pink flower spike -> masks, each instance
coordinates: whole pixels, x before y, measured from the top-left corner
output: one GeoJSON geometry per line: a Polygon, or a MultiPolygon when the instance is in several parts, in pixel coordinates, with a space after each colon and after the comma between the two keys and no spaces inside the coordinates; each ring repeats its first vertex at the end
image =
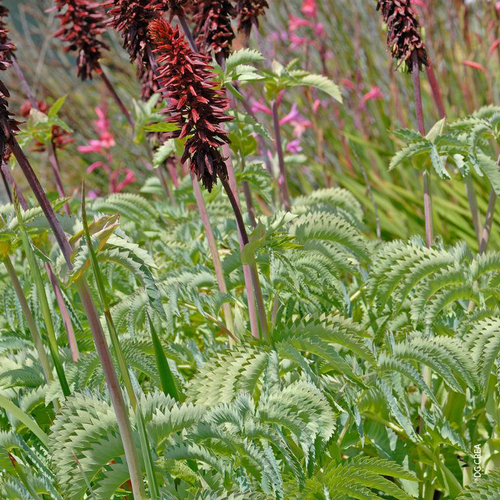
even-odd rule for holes
{"type": "Polygon", "coordinates": [[[339,82],[349,90],[354,90],[356,87],[355,83],[345,78],[341,78],[339,82]]]}
{"type": "Polygon", "coordinates": [[[266,106],[261,102],[252,99],[251,108],[254,113],[258,111],[262,112],[269,115],[272,115],[272,110],[266,106]]]}
{"type": "Polygon", "coordinates": [[[366,103],[370,100],[379,99],[384,99],[384,96],[382,92],[378,86],[373,86],[369,92],[368,92],[361,98],[360,103],[360,108],[364,109],[366,107],[366,103]]]}
{"type": "Polygon", "coordinates": [[[497,38],[492,44],[490,47],[489,52],[488,50],[489,55],[492,55],[497,47],[500,45],[500,38],[497,38]]]}
{"type": "Polygon", "coordinates": [[[87,197],[90,199],[95,199],[99,196],[98,195],[95,190],[91,190],[87,192],[87,197]]]}
{"type": "Polygon", "coordinates": [[[305,37],[300,37],[294,34],[290,34],[290,47],[291,49],[295,49],[303,45],[306,45],[313,42],[311,40],[305,37]]]}
{"type": "Polygon", "coordinates": [[[89,141],[88,145],[84,146],[78,146],[77,149],[79,152],[86,153],[104,153],[101,142],[100,140],[95,140],[93,139],[89,141]]]}
{"type": "Polygon", "coordinates": [[[289,21],[289,31],[292,32],[296,30],[301,27],[309,27],[312,25],[311,24],[308,20],[294,16],[293,14],[290,14],[289,21]]]}
{"type": "Polygon", "coordinates": [[[326,35],[326,32],[323,24],[322,23],[318,23],[316,24],[315,24],[313,29],[316,36],[322,36],[326,35]]]}
{"type": "Polygon", "coordinates": [[[129,169],[125,168],[123,169],[117,170],[113,172],[110,177],[110,182],[111,192],[116,193],[120,192],[128,185],[135,182],[136,178],[134,173],[129,169]],[[121,173],[125,173],[125,177],[122,181],[117,184],[116,183],[121,173]]]}
{"type": "Polygon", "coordinates": [[[301,10],[304,15],[309,16],[316,18],[317,16],[317,10],[316,1],[314,0],[303,0],[302,6],[301,10]]]}
{"type": "Polygon", "coordinates": [[[303,150],[303,149],[300,145],[300,141],[297,139],[294,140],[288,143],[286,147],[287,151],[293,154],[297,154],[303,150]]]}
{"type": "Polygon", "coordinates": [[[473,61],[465,60],[461,62],[463,65],[482,72],[487,75],[487,71],[485,67],[478,63],[473,61]]]}
{"type": "Polygon", "coordinates": [[[284,126],[283,125],[299,118],[300,116],[299,112],[298,112],[296,103],[293,103],[292,107],[289,113],[282,118],[279,122],[280,126],[284,126]]]}

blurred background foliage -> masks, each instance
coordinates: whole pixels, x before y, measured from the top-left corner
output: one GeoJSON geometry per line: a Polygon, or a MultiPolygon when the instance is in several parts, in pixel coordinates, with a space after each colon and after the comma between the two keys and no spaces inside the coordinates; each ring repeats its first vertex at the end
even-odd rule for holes
{"type": "MultiPolygon", "coordinates": [[[[376,2],[369,0],[323,0],[318,2],[317,18],[303,9],[301,0],[275,1],[262,22],[261,39],[253,42],[270,59],[286,64],[295,59],[307,70],[327,75],[340,85],[344,99],[343,106],[307,87],[287,92],[282,105],[283,115],[291,111],[296,120],[282,127],[286,139],[289,183],[294,198],[326,185],[345,187],[353,193],[365,209],[366,231],[376,237],[378,231],[383,239],[404,238],[423,232],[422,180],[419,172],[409,166],[392,171],[388,170],[390,159],[403,144],[391,132],[401,127],[415,129],[411,76],[400,72],[386,51],[385,28],[376,9],[376,2]]],[[[81,82],[76,78],[74,57],[64,52],[60,42],[52,37],[57,27],[50,1],[22,2],[11,0],[4,3],[11,11],[13,41],[17,44],[18,59],[37,98],[50,104],[63,95],[68,98],[59,116],[71,127],[74,142],[59,153],[64,185],[68,193],[78,190],[84,174],[89,189],[104,194],[108,192],[108,176],[102,168],[86,175],[87,166],[102,159],[97,153],[80,153],[76,149],[97,136],[92,122],[96,119],[95,107],[106,108],[116,144],[110,151],[113,169],[128,168],[134,172],[136,180],[125,189],[138,192],[153,174],[147,145],[134,142],[127,123],[100,80],[81,82]]],[[[500,49],[500,10],[494,1],[414,0],[432,62],[445,103],[447,118],[450,122],[482,106],[499,103],[500,49]]],[[[435,232],[452,245],[463,238],[474,251],[477,247],[463,180],[457,174],[451,182],[432,178],[435,232]]],[[[111,49],[105,53],[102,63],[119,94],[130,109],[139,97],[139,87],[133,67],[116,34],[108,31],[105,38],[111,49]]],[[[47,152],[37,152],[32,149],[31,159],[46,189],[55,192],[47,152]]],[[[424,114],[428,130],[440,118],[427,78],[422,73],[424,114]]],[[[259,110],[266,106],[262,86],[258,84],[245,88],[259,120],[271,130],[271,117],[259,110]]],[[[484,221],[490,187],[487,180],[473,173],[479,208],[484,221]]],[[[9,70],[6,83],[12,92],[11,109],[17,113],[25,99],[14,72],[9,70]]],[[[500,248],[499,224],[495,221],[490,242],[492,251],[500,248]]],[[[268,154],[274,169],[277,162],[270,152],[261,151],[262,156],[268,154]]],[[[14,177],[22,185],[22,178],[14,169],[14,177]]],[[[241,40],[236,40],[235,48],[241,47],[241,40]]]]}

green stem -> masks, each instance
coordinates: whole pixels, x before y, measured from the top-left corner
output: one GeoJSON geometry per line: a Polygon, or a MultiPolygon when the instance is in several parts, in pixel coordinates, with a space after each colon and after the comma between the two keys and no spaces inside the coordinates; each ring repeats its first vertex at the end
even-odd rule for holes
{"type": "MultiPolygon", "coordinates": [[[[128,414],[115,370],[111,358],[104,333],[88,286],[83,278],[76,285],[92,332],[94,343],[100,359],[117,419],[120,434],[124,448],[126,460],[130,475],[135,500],[144,500],[145,496],[140,465],[137,456],[128,414]]],[[[72,248],[36,175],[11,131],[8,137],[8,142],[15,157],[21,169],[45,215],[63,255],[69,270],[74,268],[71,260],[72,248]]]]}
{"type": "Polygon", "coordinates": [[[291,211],[291,200],[286,175],[283,148],[279,120],[278,111],[279,103],[275,100],[272,104],[273,123],[277,154],[280,173],[278,183],[282,196],[282,200],[286,211],[291,211]]]}
{"type": "Polygon", "coordinates": [[[59,354],[59,350],[52,320],[52,317],[41,273],[29,238],[24,225],[16,191],[14,191],[14,204],[17,216],[22,243],[34,282],[36,287],[38,299],[47,332],[49,350],[59,379],[62,391],[65,397],[70,396],[70,390],[59,354]]]}
{"type": "Polygon", "coordinates": [[[3,261],[6,268],[19,301],[33,339],[34,344],[37,351],[44,375],[47,383],[51,382],[53,378],[52,372],[47,354],[44,347],[43,342],[28,304],[23,290],[11,261],[7,256],[3,261]]]}
{"type": "Polygon", "coordinates": [[[89,251],[91,264],[97,286],[99,296],[104,313],[108,329],[122,379],[132,406],[137,418],[140,442],[142,453],[144,459],[150,490],[151,498],[154,500],[158,499],[158,488],[154,471],[154,465],[148,440],[145,425],[141,411],[135,394],[125,358],[112,317],[106,293],[102,274],[92,242],[87,220],[85,204],[85,187],[82,188],[82,222],[84,230],[85,238],[89,251]]]}

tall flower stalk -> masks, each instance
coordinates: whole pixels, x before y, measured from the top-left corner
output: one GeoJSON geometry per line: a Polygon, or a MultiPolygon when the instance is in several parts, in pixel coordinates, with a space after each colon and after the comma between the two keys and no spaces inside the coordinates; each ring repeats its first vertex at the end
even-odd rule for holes
{"type": "MultiPolygon", "coordinates": [[[[213,79],[207,56],[198,53],[191,49],[178,28],[173,28],[165,20],[159,19],[152,22],[150,26],[151,37],[156,46],[155,52],[159,54],[158,80],[164,90],[163,94],[168,103],[166,110],[170,115],[167,121],[177,124],[180,128],[166,135],[170,138],[187,138],[181,162],[189,162],[192,174],[210,191],[219,179],[229,198],[235,214],[242,246],[248,244],[248,237],[239,205],[229,183],[229,176],[226,161],[219,149],[229,143],[227,132],[223,127],[224,123],[233,119],[223,112],[228,106],[228,101],[213,79]]],[[[259,294],[260,288],[257,274],[252,272],[251,276],[256,298],[259,294]]],[[[265,310],[259,312],[262,334],[267,336],[267,321],[262,322],[265,318],[265,310]]],[[[249,291],[248,279],[245,280],[249,291]]],[[[248,299],[250,303],[252,298],[249,294],[248,299]]],[[[257,305],[261,308],[258,300],[257,305]]]]}
{"type": "Polygon", "coordinates": [[[104,5],[94,0],[55,0],[55,8],[58,13],[56,17],[60,20],[60,29],[53,36],[60,39],[65,45],[64,51],[77,52],[77,76],[83,80],[92,79],[94,73],[98,75],[130,124],[133,125],[133,121],[129,112],[100,65],[100,60],[103,50],[110,48],[102,41],[101,37],[105,30],[106,15],[104,9],[104,5]]]}
{"type": "MultiPolygon", "coordinates": [[[[77,281],[77,288],[92,332],[95,345],[102,364],[103,370],[115,412],[131,480],[134,497],[138,500],[145,499],[141,468],[133,438],[131,426],[128,413],[99,317],[88,286],[84,278],[77,281]]],[[[8,103],[9,91],[0,80],[0,155],[3,156],[7,145],[16,158],[23,173],[45,215],[63,255],[68,269],[74,268],[71,258],[72,250],[68,240],[41,185],[28,160],[24,154],[14,134],[17,129],[17,125],[8,109],[8,103]]]]}
{"type": "MultiPolygon", "coordinates": [[[[401,68],[412,74],[417,125],[421,135],[425,136],[425,128],[421,95],[420,76],[420,69],[429,66],[427,52],[419,31],[419,24],[411,5],[411,0],[378,0],[376,9],[381,11],[383,19],[387,26],[387,45],[393,57],[401,68]]],[[[423,174],[425,233],[426,246],[431,248],[433,236],[430,174],[426,169],[423,174]]]]}

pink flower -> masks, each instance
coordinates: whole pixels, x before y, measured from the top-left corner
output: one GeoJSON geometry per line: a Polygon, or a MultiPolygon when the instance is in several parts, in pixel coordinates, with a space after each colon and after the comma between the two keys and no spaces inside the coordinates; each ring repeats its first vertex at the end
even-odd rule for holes
{"type": "Polygon", "coordinates": [[[500,13],[500,1],[497,1],[495,5],[495,8],[498,13],[500,13]]]}
{"type": "Polygon", "coordinates": [[[321,23],[316,23],[313,28],[314,30],[315,35],[320,36],[325,36],[326,34],[326,32],[323,24],[321,23]]]}
{"type": "Polygon", "coordinates": [[[294,120],[301,116],[300,115],[297,109],[297,105],[294,103],[289,113],[282,118],[281,119],[279,123],[280,125],[281,126],[294,120]]]}
{"type": "Polygon", "coordinates": [[[348,90],[354,90],[356,86],[355,83],[345,78],[341,78],[340,81],[341,84],[345,86],[348,90]]]}
{"type": "Polygon", "coordinates": [[[132,183],[136,180],[135,174],[128,168],[124,168],[122,169],[116,170],[111,173],[109,181],[110,181],[110,191],[114,193],[118,193],[122,191],[126,186],[132,183]],[[122,173],[126,173],[124,179],[117,184],[119,177],[122,173]]]}
{"type": "Polygon", "coordinates": [[[465,60],[461,62],[463,63],[462,64],[466,66],[482,72],[486,75],[487,71],[485,67],[475,61],[465,60]]]}
{"type": "Polygon", "coordinates": [[[303,149],[300,145],[300,141],[297,139],[295,139],[287,144],[286,149],[289,152],[293,154],[297,154],[303,150],[303,149]]]}
{"type": "Polygon", "coordinates": [[[98,119],[93,122],[95,130],[99,133],[99,139],[91,139],[86,146],[77,146],[78,151],[84,153],[97,153],[104,154],[116,144],[114,137],[110,129],[110,122],[107,118],[105,108],[96,107],[95,109],[98,119]]]}
{"type": "Polygon", "coordinates": [[[102,146],[101,142],[102,141],[93,139],[89,141],[89,143],[85,146],[78,146],[77,149],[79,152],[86,153],[99,153],[104,154],[104,150],[102,146]]]}
{"type": "Polygon", "coordinates": [[[312,25],[311,24],[308,20],[294,16],[293,14],[290,14],[289,21],[289,31],[292,32],[296,30],[301,27],[309,27],[312,25]]]}
{"type": "Polygon", "coordinates": [[[310,16],[316,18],[317,16],[317,10],[316,1],[314,0],[303,0],[302,6],[301,10],[305,16],[310,16]]]}
{"type": "Polygon", "coordinates": [[[309,39],[305,37],[300,37],[294,34],[290,34],[290,47],[292,50],[306,44],[312,43],[313,42],[309,39]]]}
{"type": "Polygon", "coordinates": [[[260,101],[252,100],[251,106],[252,112],[262,112],[269,115],[272,115],[272,110],[266,106],[260,101]]]}
{"type": "Polygon", "coordinates": [[[378,99],[382,99],[385,97],[384,96],[381,90],[378,86],[373,86],[369,92],[368,92],[361,98],[360,103],[360,108],[364,109],[366,107],[366,103],[370,100],[378,99]]]}
{"type": "Polygon", "coordinates": [[[299,138],[303,135],[307,128],[312,126],[311,122],[301,116],[297,109],[297,105],[294,103],[289,113],[282,118],[279,123],[281,127],[289,122],[293,128],[293,137],[299,138]]]}

